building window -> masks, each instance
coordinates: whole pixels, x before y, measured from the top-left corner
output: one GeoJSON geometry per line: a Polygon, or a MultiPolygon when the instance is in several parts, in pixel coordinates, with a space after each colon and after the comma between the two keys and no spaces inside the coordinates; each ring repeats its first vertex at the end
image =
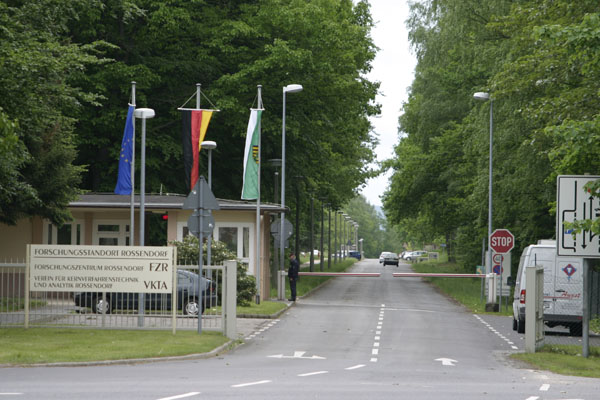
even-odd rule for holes
{"type": "Polygon", "coordinates": [[[83,229],[82,228],[82,222],[78,221],[63,224],[60,228],[48,221],[44,221],[43,242],[44,244],[67,245],[81,245],[83,241],[82,236],[83,229]]]}
{"type": "Polygon", "coordinates": [[[129,224],[125,222],[112,220],[106,220],[102,221],[97,221],[94,223],[93,238],[92,242],[94,245],[109,246],[124,246],[129,245],[130,241],[129,228],[129,224]]]}
{"type": "Polygon", "coordinates": [[[218,233],[218,240],[225,243],[226,247],[235,254],[238,255],[238,227],[220,227],[218,233]]]}

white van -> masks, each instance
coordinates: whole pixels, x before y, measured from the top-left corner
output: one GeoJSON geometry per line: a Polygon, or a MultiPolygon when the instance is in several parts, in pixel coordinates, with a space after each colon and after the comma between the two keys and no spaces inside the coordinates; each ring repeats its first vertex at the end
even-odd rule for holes
{"type": "Polygon", "coordinates": [[[561,325],[568,327],[571,335],[580,335],[582,327],[583,271],[583,258],[570,256],[566,257],[556,255],[556,242],[552,240],[541,240],[537,244],[526,247],[521,256],[515,284],[513,304],[513,329],[520,333],[525,333],[525,306],[526,296],[525,267],[533,265],[541,265],[544,269],[544,322],[550,327],[561,325]]]}

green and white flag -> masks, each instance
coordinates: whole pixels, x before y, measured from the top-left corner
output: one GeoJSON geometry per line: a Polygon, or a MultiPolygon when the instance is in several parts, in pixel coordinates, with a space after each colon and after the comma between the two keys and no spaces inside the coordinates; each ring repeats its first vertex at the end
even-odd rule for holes
{"type": "Polygon", "coordinates": [[[253,200],[258,199],[260,191],[259,188],[259,159],[260,125],[262,110],[252,108],[248,125],[244,157],[244,169],[242,195],[240,199],[249,200],[253,200]]]}

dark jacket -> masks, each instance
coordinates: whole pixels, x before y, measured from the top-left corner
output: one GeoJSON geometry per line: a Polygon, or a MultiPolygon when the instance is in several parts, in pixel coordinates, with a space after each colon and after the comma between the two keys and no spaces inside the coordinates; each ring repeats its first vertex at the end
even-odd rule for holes
{"type": "Polygon", "coordinates": [[[290,260],[290,265],[288,271],[288,276],[289,278],[298,279],[298,275],[300,266],[299,262],[297,258],[290,260]]]}

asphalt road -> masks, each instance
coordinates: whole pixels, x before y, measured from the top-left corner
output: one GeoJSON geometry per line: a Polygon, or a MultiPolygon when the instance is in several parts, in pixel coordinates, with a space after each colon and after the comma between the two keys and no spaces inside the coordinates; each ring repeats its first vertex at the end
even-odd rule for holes
{"type": "Polygon", "coordinates": [[[526,400],[549,399],[599,399],[600,380],[561,376],[528,369],[506,357],[510,352],[522,351],[524,340],[512,330],[510,317],[476,316],[441,295],[431,286],[417,278],[393,278],[392,272],[408,272],[408,265],[382,267],[377,260],[364,260],[354,265],[355,272],[383,272],[380,278],[336,278],[313,294],[300,300],[278,320],[266,325],[243,345],[228,353],[211,359],[172,361],[130,365],[54,368],[0,368],[0,399],[143,399],[147,400],[202,399],[457,399],[519,399],[526,400]]]}

